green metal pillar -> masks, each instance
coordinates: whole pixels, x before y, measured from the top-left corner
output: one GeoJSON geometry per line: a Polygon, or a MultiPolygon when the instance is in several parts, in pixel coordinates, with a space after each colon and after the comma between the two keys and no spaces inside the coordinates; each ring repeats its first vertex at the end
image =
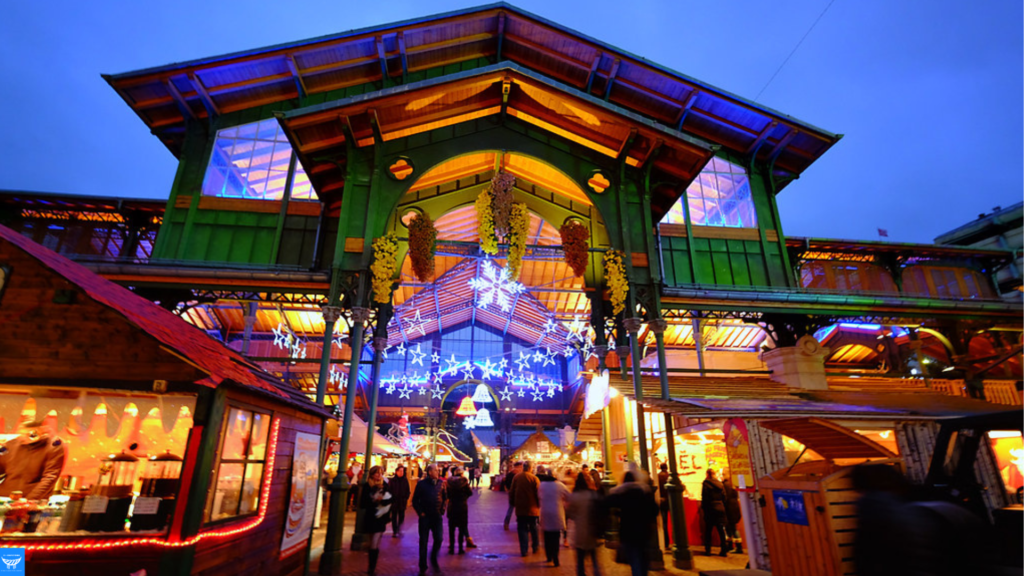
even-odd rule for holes
{"type": "Polygon", "coordinates": [[[319,374],[317,385],[316,398],[316,403],[321,406],[324,405],[326,389],[330,376],[330,367],[331,361],[334,329],[337,321],[341,318],[342,310],[339,306],[329,306],[322,306],[322,311],[325,323],[319,374]]]}
{"type": "MultiPolygon", "coordinates": [[[[333,576],[342,574],[342,561],[344,513],[350,487],[346,473],[351,436],[351,426],[354,415],[354,408],[358,378],[360,352],[363,346],[364,324],[370,317],[370,309],[361,307],[352,307],[351,357],[349,379],[350,385],[347,387],[339,459],[338,473],[329,488],[331,495],[327,531],[319,568],[319,575],[333,576]]],[[[365,282],[360,281],[359,300],[365,298],[363,287],[365,282]]],[[[321,382],[325,383],[325,374],[322,362],[321,369],[321,382]]]]}
{"type": "MultiPolygon", "coordinates": [[[[676,569],[693,570],[693,557],[689,547],[688,536],[685,520],[683,493],[684,489],[678,474],[678,462],[676,452],[673,419],[672,413],[664,412],[665,424],[666,444],[668,456],[669,478],[666,486],[669,496],[669,504],[674,548],[673,553],[673,563],[676,569]]],[[[668,383],[667,362],[664,341],[664,332],[667,327],[667,322],[660,318],[649,323],[655,335],[657,349],[659,377],[661,390],[661,399],[671,400],[668,383]]]]}
{"type": "Polygon", "coordinates": [[[646,432],[645,412],[643,402],[642,377],[640,367],[640,352],[638,342],[638,334],[641,324],[641,318],[632,317],[624,320],[623,324],[629,334],[632,363],[632,370],[633,384],[637,415],[637,433],[639,441],[640,463],[642,469],[650,473],[650,463],[648,455],[648,440],[646,432]]]}

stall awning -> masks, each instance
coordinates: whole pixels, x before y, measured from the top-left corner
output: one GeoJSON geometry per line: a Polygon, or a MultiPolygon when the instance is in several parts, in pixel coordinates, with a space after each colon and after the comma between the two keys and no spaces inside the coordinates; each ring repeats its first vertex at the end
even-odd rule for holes
{"type": "MultiPolygon", "coordinates": [[[[365,453],[369,430],[367,424],[357,416],[353,415],[352,426],[349,447],[349,452],[365,453]]],[[[373,449],[374,454],[391,455],[405,455],[411,453],[390,441],[378,432],[374,432],[373,449]]],[[[341,430],[339,420],[329,420],[327,427],[327,433],[329,437],[336,440],[340,438],[341,430]]]]}
{"type": "Polygon", "coordinates": [[[868,438],[838,424],[814,417],[807,418],[793,418],[773,420],[763,420],[759,422],[760,426],[780,433],[796,440],[828,460],[855,458],[896,458],[895,454],[868,438]]]}

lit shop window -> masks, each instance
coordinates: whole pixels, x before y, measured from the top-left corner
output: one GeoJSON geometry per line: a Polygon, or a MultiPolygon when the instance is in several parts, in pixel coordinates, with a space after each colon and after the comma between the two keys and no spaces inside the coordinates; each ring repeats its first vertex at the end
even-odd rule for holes
{"type": "MultiPolygon", "coordinates": [[[[757,228],[756,213],[748,177],[745,170],[740,166],[719,158],[712,158],[701,173],[688,187],[686,193],[692,225],[746,228],[757,228]]],[[[666,224],[685,224],[685,216],[681,197],[660,222],[666,224]]]]}
{"type": "Polygon", "coordinates": [[[228,411],[222,443],[209,520],[214,521],[230,517],[258,513],[260,491],[263,477],[271,415],[232,407],[228,411]]]}
{"type": "MultiPolygon", "coordinates": [[[[267,200],[281,200],[285,196],[289,163],[293,155],[293,150],[275,118],[220,130],[219,129],[204,179],[202,191],[203,195],[222,197],[267,200]]],[[[290,194],[291,200],[317,200],[316,195],[301,164],[297,164],[290,194]]]]}
{"type": "Polygon", "coordinates": [[[169,525],[179,491],[184,451],[192,425],[195,396],[175,395],[152,395],[100,389],[23,387],[0,385],[0,477],[0,519],[5,537],[32,539],[43,535],[92,533],[153,535],[164,532],[169,525]]]}

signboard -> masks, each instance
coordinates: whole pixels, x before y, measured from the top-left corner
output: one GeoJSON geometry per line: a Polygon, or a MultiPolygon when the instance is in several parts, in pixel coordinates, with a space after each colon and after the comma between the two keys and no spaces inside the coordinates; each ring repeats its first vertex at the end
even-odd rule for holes
{"type": "Polygon", "coordinates": [[[720,442],[713,442],[704,446],[706,463],[706,467],[718,471],[725,472],[728,467],[727,454],[726,448],[724,444],[720,442]]]}
{"type": "Polygon", "coordinates": [[[137,497],[133,505],[132,515],[148,515],[157,513],[162,499],[157,497],[137,497]]]}
{"type": "Polygon", "coordinates": [[[105,496],[85,496],[81,510],[81,514],[101,514],[106,512],[108,506],[109,498],[105,496]]]}
{"type": "Polygon", "coordinates": [[[772,492],[776,513],[776,517],[779,522],[807,526],[809,525],[803,492],[787,490],[773,490],[772,492]]]}
{"type": "Polygon", "coordinates": [[[725,437],[725,447],[728,458],[728,466],[733,487],[751,489],[755,488],[755,482],[750,453],[749,438],[745,423],[742,419],[735,418],[727,420],[723,428],[723,433],[725,437]]]}
{"type": "Polygon", "coordinates": [[[281,558],[284,558],[305,548],[306,543],[311,533],[318,495],[320,437],[315,435],[304,433],[296,433],[295,444],[292,460],[292,470],[290,495],[281,547],[281,558]]]}

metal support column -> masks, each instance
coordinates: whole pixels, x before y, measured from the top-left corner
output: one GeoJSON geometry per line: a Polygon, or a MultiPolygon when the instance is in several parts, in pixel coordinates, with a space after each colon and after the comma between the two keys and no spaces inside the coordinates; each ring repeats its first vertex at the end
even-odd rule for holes
{"type": "MultiPolygon", "coordinates": [[[[685,520],[683,493],[684,489],[678,474],[678,462],[676,452],[673,419],[672,413],[664,412],[665,424],[666,444],[668,455],[669,477],[666,487],[669,495],[669,504],[673,541],[673,564],[677,569],[693,570],[693,557],[689,548],[688,535],[685,520]]],[[[649,324],[655,335],[658,360],[658,368],[662,400],[671,400],[668,382],[667,363],[664,342],[664,333],[668,323],[663,319],[656,319],[649,324]]]]}
{"type": "Polygon", "coordinates": [[[623,321],[624,326],[628,332],[630,342],[634,395],[636,403],[637,421],[637,431],[639,446],[641,468],[650,474],[650,462],[648,456],[647,436],[643,402],[643,394],[640,365],[640,354],[638,342],[638,334],[641,324],[641,318],[631,317],[623,321]]]}
{"type": "MultiPolygon", "coordinates": [[[[344,415],[340,448],[338,472],[330,486],[330,503],[327,530],[318,573],[327,576],[333,576],[342,574],[342,559],[344,515],[350,485],[346,473],[351,434],[351,430],[358,379],[360,354],[363,346],[364,324],[370,317],[370,309],[361,307],[352,307],[351,355],[350,370],[345,400],[344,415]]],[[[327,360],[321,363],[321,376],[317,396],[321,395],[322,388],[326,383],[330,354],[323,354],[327,360]]],[[[326,338],[330,345],[330,338],[333,332],[333,321],[325,330],[326,338]]],[[[361,288],[359,298],[363,297],[361,288]]]]}
{"type": "MultiPolygon", "coordinates": [[[[321,307],[325,323],[320,365],[320,370],[317,384],[316,403],[323,406],[325,398],[326,389],[330,375],[330,369],[333,335],[335,324],[341,318],[342,310],[339,306],[327,306],[321,307]]],[[[358,357],[354,352],[352,364],[358,371],[358,357]]],[[[359,331],[361,339],[362,330],[360,326],[359,331]]]]}
{"type": "Polygon", "coordinates": [[[703,355],[704,349],[704,344],[700,320],[697,316],[692,317],[692,332],[695,345],[699,374],[700,378],[705,376],[705,364],[703,355]]]}

